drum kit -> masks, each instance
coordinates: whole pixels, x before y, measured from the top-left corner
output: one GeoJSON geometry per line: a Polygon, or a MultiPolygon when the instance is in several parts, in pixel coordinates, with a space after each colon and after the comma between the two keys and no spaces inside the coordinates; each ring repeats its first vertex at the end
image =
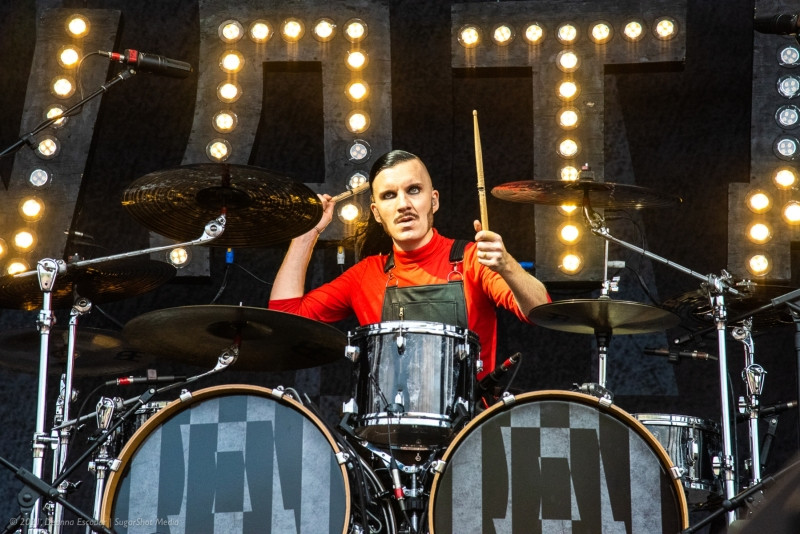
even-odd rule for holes
{"type": "MultiPolygon", "coordinates": [[[[394,321],[362,326],[348,333],[303,317],[260,308],[218,305],[183,306],[147,312],[126,323],[121,335],[77,327],[79,318],[91,311],[92,303],[129,298],[168,282],[175,269],[161,262],[133,260],[176,245],[75,262],[41,260],[35,271],[0,278],[0,307],[40,311],[36,333],[17,331],[0,335],[5,366],[39,375],[32,472],[0,459],[24,483],[19,498],[21,512],[4,531],[59,534],[68,531],[65,510],[79,517],[80,531],[128,533],[263,532],[419,533],[548,532],[689,532],[689,510],[721,510],[731,522],[736,510],[721,505],[734,500],[737,483],[725,370],[726,296],[745,302],[757,286],[733,284],[730,274],[703,276],[613,237],[594,208],[633,209],[671,205],[679,199],[632,186],[581,180],[511,182],[491,191],[503,200],[551,205],[580,204],[592,231],[606,241],[606,269],[600,298],[558,301],[535,308],[529,318],[543,328],[596,336],[598,347],[598,382],[580,385],[577,390],[492,394],[477,379],[480,340],[469,330],[441,323],[394,321]],[[668,309],[609,298],[608,243],[612,241],[703,280],[702,291],[677,301],[712,317],[720,345],[721,423],[684,415],[630,414],[616,405],[606,383],[606,360],[611,336],[665,331],[679,324],[680,317],[668,309]],[[330,424],[308,396],[291,388],[236,384],[193,389],[199,379],[225,370],[280,371],[309,368],[345,359],[351,365],[351,399],[343,405],[340,422],[330,424]],[[105,382],[143,385],[144,393],[128,399],[101,397],[93,414],[73,413],[73,377],[128,373],[149,364],[155,356],[206,369],[191,377],[151,375],[105,382]],[[93,511],[82,511],[68,501],[70,473],[87,464],[95,480],[93,511]],[[78,459],[66,464],[77,426],[96,419],[98,430],[78,459]],[[64,367],[53,427],[46,431],[47,378],[64,367]],[[53,310],[71,308],[68,329],[56,329],[53,310]],[[43,481],[45,449],[54,450],[49,482],[43,481]]],[[[253,167],[230,165],[191,165],[150,174],[130,184],[122,205],[147,228],[189,246],[265,246],[280,243],[312,229],[321,216],[321,203],[306,186],[253,167]]],[[[749,489],[759,488],[758,423],[764,371],[754,361],[751,325],[795,296],[789,291],[754,313],[743,311],[731,334],[745,345],[747,397],[741,408],[752,435],[749,489]]]]}

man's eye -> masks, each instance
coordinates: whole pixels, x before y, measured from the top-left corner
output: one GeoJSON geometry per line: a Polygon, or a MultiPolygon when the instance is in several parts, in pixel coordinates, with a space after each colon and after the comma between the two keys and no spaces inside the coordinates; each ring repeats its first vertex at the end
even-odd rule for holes
{"type": "Polygon", "coordinates": [[[420,192],[420,188],[418,187],[411,187],[409,190],[410,193],[414,193],[415,194],[420,192]]]}

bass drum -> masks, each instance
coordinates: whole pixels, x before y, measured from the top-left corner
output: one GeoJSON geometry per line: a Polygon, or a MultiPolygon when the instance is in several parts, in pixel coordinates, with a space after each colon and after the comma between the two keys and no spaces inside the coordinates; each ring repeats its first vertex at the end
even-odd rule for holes
{"type": "Polygon", "coordinates": [[[592,532],[638,534],[674,534],[688,527],[687,504],[680,481],[676,479],[669,457],[657,440],[633,417],[616,406],[601,406],[597,397],[565,391],[541,391],[507,398],[493,405],[468,424],[456,437],[443,456],[432,485],[428,521],[431,534],[530,533],[592,532]]]}
{"type": "Polygon", "coordinates": [[[279,533],[324,532],[345,534],[350,520],[350,486],[339,447],[326,427],[304,406],[277,390],[245,385],[226,385],[200,390],[187,399],[174,401],[148,419],[121,450],[119,468],[110,474],[101,507],[101,520],[118,534],[279,533]]]}

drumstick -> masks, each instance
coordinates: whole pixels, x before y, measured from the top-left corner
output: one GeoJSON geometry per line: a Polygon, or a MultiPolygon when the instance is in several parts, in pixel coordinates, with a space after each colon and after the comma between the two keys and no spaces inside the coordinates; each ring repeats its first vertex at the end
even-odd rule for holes
{"type": "Polygon", "coordinates": [[[477,110],[473,110],[474,128],[474,136],[477,178],[477,185],[480,207],[480,211],[482,230],[489,231],[488,216],[488,212],[486,202],[482,154],[479,129],[478,125],[477,110]]]}
{"type": "Polygon", "coordinates": [[[331,198],[331,202],[335,203],[346,199],[350,197],[360,193],[369,188],[370,184],[367,182],[365,182],[352,189],[339,194],[331,198]]]}

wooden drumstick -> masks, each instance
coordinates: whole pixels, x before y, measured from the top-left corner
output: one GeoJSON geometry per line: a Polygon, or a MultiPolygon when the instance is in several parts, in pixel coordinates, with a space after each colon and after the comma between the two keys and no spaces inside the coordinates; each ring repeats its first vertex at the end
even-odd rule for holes
{"type": "Polygon", "coordinates": [[[489,229],[485,187],[481,144],[480,137],[477,114],[477,110],[473,110],[474,128],[474,136],[477,178],[477,186],[479,199],[482,230],[488,231],[489,229]]]}
{"type": "Polygon", "coordinates": [[[343,200],[355,195],[359,194],[369,188],[370,186],[369,182],[365,182],[352,189],[339,194],[331,198],[331,202],[336,203],[343,200]]]}

